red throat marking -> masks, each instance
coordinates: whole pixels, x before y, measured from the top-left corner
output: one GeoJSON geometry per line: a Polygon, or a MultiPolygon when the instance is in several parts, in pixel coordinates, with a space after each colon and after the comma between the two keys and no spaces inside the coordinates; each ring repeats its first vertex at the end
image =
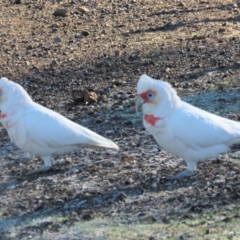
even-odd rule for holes
{"type": "Polygon", "coordinates": [[[155,125],[158,120],[162,120],[165,118],[157,117],[153,116],[155,115],[144,115],[144,120],[149,124],[153,126],[155,126],[155,125]]]}
{"type": "Polygon", "coordinates": [[[3,118],[7,117],[7,115],[2,113],[0,113],[0,119],[5,119],[3,118]]]}

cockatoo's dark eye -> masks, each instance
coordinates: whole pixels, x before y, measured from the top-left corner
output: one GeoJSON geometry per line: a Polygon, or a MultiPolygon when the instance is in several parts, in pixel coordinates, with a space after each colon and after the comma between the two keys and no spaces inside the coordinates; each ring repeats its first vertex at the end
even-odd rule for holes
{"type": "Polygon", "coordinates": [[[153,101],[155,96],[154,92],[148,92],[147,96],[148,96],[149,101],[153,101]]]}

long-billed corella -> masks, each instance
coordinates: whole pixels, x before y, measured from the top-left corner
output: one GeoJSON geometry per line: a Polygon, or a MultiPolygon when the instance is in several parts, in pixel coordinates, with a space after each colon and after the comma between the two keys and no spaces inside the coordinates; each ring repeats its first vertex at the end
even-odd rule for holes
{"type": "Polygon", "coordinates": [[[40,158],[44,161],[44,165],[37,170],[30,173],[45,172],[52,168],[52,157],[76,151],[83,147],[98,148],[110,148],[118,150],[118,146],[112,141],[99,135],[96,133],[86,128],[43,106],[33,101],[23,87],[16,83],[5,78],[0,78],[0,121],[6,129],[11,140],[13,142],[22,150],[27,153],[26,159],[31,159],[35,156],[40,158]]]}
{"type": "Polygon", "coordinates": [[[143,125],[153,136],[159,145],[171,153],[185,160],[187,164],[187,168],[186,170],[175,175],[172,179],[176,179],[185,176],[191,176],[195,174],[196,167],[198,162],[217,157],[220,154],[228,152],[233,144],[240,143],[240,123],[216,115],[193,106],[181,100],[169,83],[154,79],[144,74],[140,78],[137,85],[137,89],[136,110],[142,105],[143,117],[143,125]]]}

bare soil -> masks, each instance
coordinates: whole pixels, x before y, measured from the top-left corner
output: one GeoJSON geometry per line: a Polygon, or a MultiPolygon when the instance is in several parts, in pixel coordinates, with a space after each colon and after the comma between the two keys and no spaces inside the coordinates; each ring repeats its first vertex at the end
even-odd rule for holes
{"type": "MultiPolygon", "coordinates": [[[[171,83],[181,95],[200,94],[215,90],[220,96],[230,90],[239,91],[240,43],[239,33],[240,29],[240,2],[227,0],[172,1],[162,0],[81,0],[64,1],[44,0],[1,0],[0,5],[0,68],[1,76],[5,76],[23,85],[35,101],[64,115],[72,120],[97,132],[115,141],[120,147],[120,152],[109,150],[100,151],[85,149],[56,159],[53,170],[27,177],[26,173],[39,167],[42,163],[38,158],[29,163],[20,163],[16,160],[24,154],[9,139],[5,130],[1,127],[0,196],[0,239],[35,239],[42,236],[47,232],[54,234],[79,222],[84,222],[96,219],[110,219],[114,222],[124,224],[132,224],[140,222],[169,224],[173,221],[183,221],[197,218],[205,211],[236,210],[235,218],[239,218],[240,182],[240,168],[237,148],[229,155],[225,155],[216,160],[198,164],[199,175],[177,181],[168,181],[168,177],[183,169],[174,167],[180,160],[163,150],[143,128],[140,116],[134,114],[134,102],[137,80],[141,74],[146,73],[155,78],[162,79],[171,83]],[[81,87],[97,94],[98,100],[89,104],[80,101],[74,101],[73,92],[80,91],[81,87]],[[40,221],[46,217],[58,215],[58,220],[40,221]],[[63,16],[57,16],[56,9],[65,9],[57,12],[63,16]]],[[[219,97],[206,103],[209,107],[214,101],[221,103],[221,107],[211,111],[239,120],[238,112],[221,113],[221,109],[234,104],[239,99],[219,97]]],[[[80,235],[61,239],[88,239],[80,235]]],[[[179,239],[197,239],[191,236],[179,236],[179,239]]],[[[156,239],[154,233],[149,239],[156,239]]]]}

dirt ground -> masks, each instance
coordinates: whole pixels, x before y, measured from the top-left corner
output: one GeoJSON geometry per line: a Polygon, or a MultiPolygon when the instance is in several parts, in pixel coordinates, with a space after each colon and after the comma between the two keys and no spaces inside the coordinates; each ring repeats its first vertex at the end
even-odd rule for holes
{"type": "MultiPolygon", "coordinates": [[[[25,175],[30,171],[39,167],[42,163],[38,158],[28,163],[20,163],[16,160],[24,154],[9,139],[5,130],[1,128],[0,157],[0,239],[49,239],[46,234],[58,234],[64,228],[69,228],[77,222],[84,222],[96,219],[107,219],[120,224],[151,223],[162,223],[167,225],[174,221],[184,221],[198,217],[205,211],[236,210],[234,218],[239,218],[240,184],[240,166],[236,154],[237,148],[229,155],[225,155],[216,160],[198,164],[199,175],[177,181],[166,180],[183,168],[174,166],[180,161],[159,147],[142,126],[141,117],[134,113],[134,102],[137,80],[141,74],[146,73],[153,77],[170,82],[181,95],[199,94],[210,91],[225,92],[231,89],[239,90],[240,70],[240,21],[240,2],[227,0],[170,1],[166,0],[77,0],[70,1],[38,0],[1,0],[0,5],[0,68],[1,76],[5,76],[23,85],[35,101],[62,114],[72,120],[97,132],[115,141],[120,147],[120,151],[106,150],[101,151],[86,149],[56,159],[53,170],[32,176],[25,175]],[[81,87],[94,92],[99,96],[97,103],[87,104],[76,100],[73,92],[78,92],[81,87]],[[58,216],[58,220],[39,220],[53,215],[58,216]]],[[[95,239],[81,235],[59,236],[55,239],[95,239]]],[[[198,239],[191,235],[180,235],[178,239],[198,239]]],[[[162,239],[156,232],[145,239],[162,239]]],[[[238,112],[230,113],[225,116],[239,119],[238,112]]],[[[224,108],[225,104],[232,105],[222,98],[217,98],[224,108]]],[[[212,112],[222,112],[216,108],[212,112]]]]}

